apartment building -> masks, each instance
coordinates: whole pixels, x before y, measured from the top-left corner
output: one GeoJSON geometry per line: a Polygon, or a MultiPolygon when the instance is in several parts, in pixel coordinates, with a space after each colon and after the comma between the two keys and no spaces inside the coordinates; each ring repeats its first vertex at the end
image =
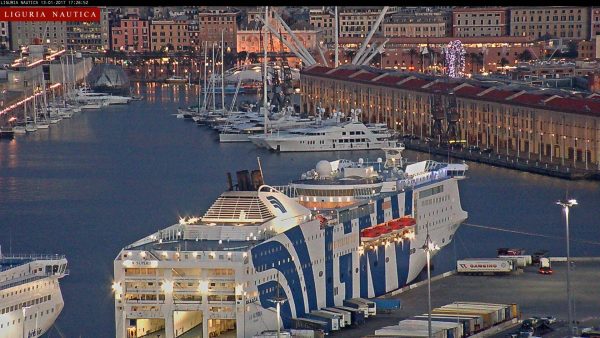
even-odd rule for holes
{"type": "Polygon", "coordinates": [[[220,43],[222,33],[223,31],[224,47],[233,50],[235,50],[237,46],[237,18],[239,11],[232,9],[203,9],[198,12],[199,28],[199,41],[217,42],[220,43]]]}
{"type": "Polygon", "coordinates": [[[452,10],[453,34],[454,37],[496,37],[508,35],[509,24],[508,15],[508,9],[504,7],[459,7],[452,10]]]}
{"type": "Polygon", "coordinates": [[[545,7],[513,7],[509,9],[510,21],[510,34],[513,36],[531,36],[535,38],[539,38],[548,35],[557,38],[564,38],[578,40],[588,39],[590,35],[590,7],[566,6],[547,6],[545,7]]]}
{"type": "Polygon", "coordinates": [[[159,51],[168,49],[170,51],[179,51],[188,50],[190,47],[190,40],[188,34],[188,19],[179,18],[174,20],[152,20],[150,23],[150,51],[159,51]]]}
{"type": "Polygon", "coordinates": [[[434,15],[409,15],[405,14],[389,16],[383,23],[383,33],[385,37],[444,37],[450,35],[447,30],[448,22],[451,18],[449,15],[443,15],[441,12],[434,15]]]}
{"type": "Polygon", "coordinates": [[[149,23],[145,20],[141,20],[139,16],[135,15],[130,15],[117,21],[111,29],[112,39],[111,49],[115,51],[125,51],[146,52],[150,50],[149,29],[149,23]]]}

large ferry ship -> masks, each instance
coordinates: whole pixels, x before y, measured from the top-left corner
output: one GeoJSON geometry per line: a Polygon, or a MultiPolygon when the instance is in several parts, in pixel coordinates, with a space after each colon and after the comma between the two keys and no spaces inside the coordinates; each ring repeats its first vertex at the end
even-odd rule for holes
{"type": "Polygon", "coordinates": [[[426,254],[423,249],[427,236],[440,248],[449,244],[459,226],[468,216],[461,208],[457,181],[466,176],[467,164],[445,164],[426,160],[402,167],[401,148],[387,148],[385,158],[373,163],[345,161],[320,161],[316,167],[288,185],[277,187],[264,185],[260,170],[237,172],[236,186],[228,173],[228,190],[221,194],[202,217],[182,219],[179,223],[158,231],[124,248],[114,260],[114,283],[116,334],[118,338],[152,336],[168,337],[193,336],[211,337],[220,336],[250,337],[263,331],[275,329],[280,321],[288,329],[294,320],[321,308],[341,305],[346,299],[376,297],[405,286],[415,280],[426,264],[426,254]],[[278,319],[275,302],[276,297],[281,305],[278,319]]]}
{"type": "Polygon", "coordinates": [[[59,315],[63,308],[64,304],[58,280],[68,274],[66,257],[57,255],[3,255],[0,251],[0,337],[37,337],[42,335],[50,329],[59,315]]]}

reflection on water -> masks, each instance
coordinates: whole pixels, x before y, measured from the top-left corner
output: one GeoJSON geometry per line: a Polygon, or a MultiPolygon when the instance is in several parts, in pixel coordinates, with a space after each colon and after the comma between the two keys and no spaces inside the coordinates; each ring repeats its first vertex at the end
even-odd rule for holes
{"type": "MultiPolygon", "coordinates": [[[[18,135],[14,141],[0,141],[0,234],[0,244],[5,252],[11,243],[13,252],[65,253],[69,259],[71,275],[62,280],[65,308],[57,323],[65,337],[114,337],[114,301],[110,290],[114,258],[122,247],[158,229],[172,224],[181,216],[201,214],[226,187],[225,172],[257,168],[257,156],[261,159],[266,182],[273,185],[284,184],[310,169],[321,159],[331,160],[341,157],[355,160],[360,157],[374,159],[383,155],[377,151],[275,154],[248,144],[219,144],[215,133],[173,116],[177,107],[195,104],[197,100],[197,86],[156,84],[134,84],[134,94],[144,96],[146,100],[81,113],[46,130],[29,135],[18,135]]],[[[564,237],[564,225],[559,207],[553,203],[568,191],[581,204],[571,212],[571,237],[575,239],[600,239],[599,215],[600,187],[598,182],[568,181],[471,163],[469,178],[460,183],[463,209],[469,212],[469,223],[564,237]]],[[[462,257],[492,256],[498,247],[522,247],[532,251],[545,247],[554,255],[564,255],[564,241],[461,226],[453,242],[434,258],[436,273],[449,269],[455,256],[462,257]]],[[[597,245],[574,242],[571,248],[573,255],[599,255],[600,249],[597,245]]],[[[417,152],[405,151],[409,159],[416,160],[417,152]]],[[[419,153],[419,160],[429,158],[428,154],[419,153]]],[[[254,100],[255,95],[239,99],[254,100]]]]}

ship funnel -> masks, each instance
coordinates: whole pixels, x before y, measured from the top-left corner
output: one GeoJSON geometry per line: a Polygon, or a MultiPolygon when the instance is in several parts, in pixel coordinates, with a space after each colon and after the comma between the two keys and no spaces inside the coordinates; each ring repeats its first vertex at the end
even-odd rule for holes
{"type": "Polygon", "coordinates": [[[238,190],[241,191],[247,191],[251,190],[249,173],[248,170],[241,170],[243,171],[238,171],[236,172],[238,184],[238,190]]]}
{"type": "Polygon", "coordinates": [[[230,172],[227,172],[227,189],[228,191],[232,191],[233,189],[232,177],[230,172]]]}
{"type": "Polygon", "coordinates": [[[263,185],[264,183],[261,171],[259,170],[253,170],[251,174],[252,184],[252,188],[257,191],[259,187],[263,185]]]}

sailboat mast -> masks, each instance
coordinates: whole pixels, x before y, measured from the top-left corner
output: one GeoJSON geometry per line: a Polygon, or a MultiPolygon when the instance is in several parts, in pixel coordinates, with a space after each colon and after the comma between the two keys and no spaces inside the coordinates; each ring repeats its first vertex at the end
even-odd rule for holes
{"type": "Polygon", "coordinates": [[[221,96],[222,108],[224,112],[225,110],[225,104],[224,75],[224,65],[225,67],[224,60],[224,29],[222,30],[221,49],[221,74],[222,86],[221,90],[222,90],[221,96]]]}
{"type": "Polygon", "coordinates": [[[215,44],[213,41],[212,48],[212,60],[211,58],[212,64],[211,80],[212,82],[212,97],[213,113],[216,113],[216,104],[215,102],[216,96],[214,82],[215,84],[215,52],[214,50],[215,44]]]}
{"type": "Polygon", "coordinates": [[[208,42],[205,42],[204,51],[204,67],[203,72],[204,70],[203,76],[204,80],[204,84],[203,88],[204,92],[204,104],[203,104],[205,111],[207,108],[207,96],[208,92],[207,83],[207,52],[208,42]]]}
{"type": "Polygon", "coordinates": [[[265,22],[263,26],[263,34],[264,36],[263,41],[266,43],[263,43],[263,104],[264,112],[263,110],[264,118],[264,134],[267,135],[267,118],[268,120],[267,113],[268,109],[267,104],[267,47],[266,49],[267,41],[267,29],[269,14],[268,16],[268,11],[269,7],[265,5],[265,22]]]}

